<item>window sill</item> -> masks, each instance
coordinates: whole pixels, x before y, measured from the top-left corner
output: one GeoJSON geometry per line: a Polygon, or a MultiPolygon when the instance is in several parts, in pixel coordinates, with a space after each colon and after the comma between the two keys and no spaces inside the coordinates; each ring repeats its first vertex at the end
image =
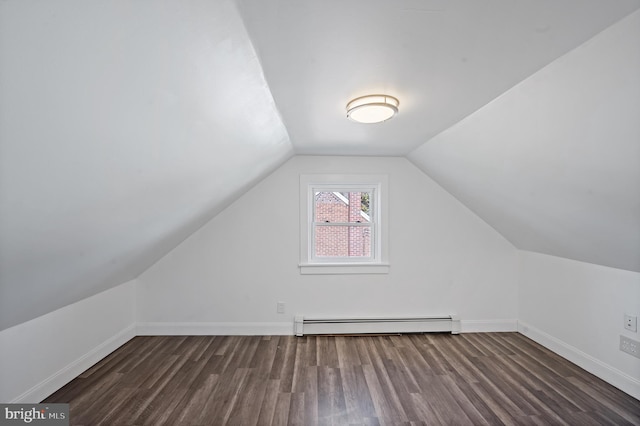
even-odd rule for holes
{"type": "Polygon", "coordinates": [[[354,263],[343,264],[329,263],[324,264],[318,263],[312,264],[300,264],[300,273],[304,275],[329,274],[337,275],[340,274],[388,274],[389,272],[390,265],[378,263],[374,264],[354,263]]]}

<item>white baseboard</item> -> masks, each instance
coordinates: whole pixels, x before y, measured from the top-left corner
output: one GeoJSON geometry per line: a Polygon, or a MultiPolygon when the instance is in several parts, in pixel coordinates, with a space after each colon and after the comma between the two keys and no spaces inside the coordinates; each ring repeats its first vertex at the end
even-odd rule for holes
{"type": "Polygon", "coordinates": [[[193,323],[185,322],[148,322],[137,324],[136,334],[148,336],[157,335],[293,335],[294,327],[292,322],[197,322],[193,323]]]}
{"type": "Polygon", "coordinates": [[[68,383],[90,367],[94,365],[135,336],[135,324],[132,324],[121,331],[58,371],[12,400],[10,403],[32,403],[41,401],[68,383]]]}
{"type": "Polygon", "coordinates": [[[518,321],[515,319],[500,319],[498,320],[461,320],[461,333],[475,333],[498,332],[514,332],[518,331],[518,321]]]}
{"type": "Polygon", "coordinates": [[[637,399],[640,399],[640,380],[637,379],[611,366],[552,336],[525,323],[520,321],[518,324],[518,332],[524,335],[566,359],[637,399]]]}

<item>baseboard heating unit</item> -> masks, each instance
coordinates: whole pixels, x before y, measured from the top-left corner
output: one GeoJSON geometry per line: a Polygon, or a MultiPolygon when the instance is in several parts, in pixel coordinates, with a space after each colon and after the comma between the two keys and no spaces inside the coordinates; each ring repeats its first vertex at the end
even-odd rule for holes
{"type": "Polygon", "coordinates": [[[402,333],[449,332],[456,334],[460,334],[460,320],[457,315],[449,315],[445,316],[390,317],[364,318],[316,318],[297,315],[294,319],[294,331],[296,336],[328,334],[332,335],[345,334],[379,334],[402,333]]]}

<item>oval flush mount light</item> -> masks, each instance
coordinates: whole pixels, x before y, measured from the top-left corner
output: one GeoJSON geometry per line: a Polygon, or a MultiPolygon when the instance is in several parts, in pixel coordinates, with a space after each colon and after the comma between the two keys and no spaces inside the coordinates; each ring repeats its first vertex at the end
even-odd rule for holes
{"type": "Polygon", "coordinates": [[[353,99],[346,105],[347,113],[347,117],[352,120],[361,123],[377,123],[385,121],[393,117],[398,113],[399,101],[397,98],[387,95],[368,95],[353,99]]]}

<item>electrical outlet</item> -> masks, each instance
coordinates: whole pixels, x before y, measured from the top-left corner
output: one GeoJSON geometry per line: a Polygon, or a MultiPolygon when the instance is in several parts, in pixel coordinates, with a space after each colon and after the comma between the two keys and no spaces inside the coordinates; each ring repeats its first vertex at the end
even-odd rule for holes
{"type": "Polygon", "coordinates": [[[637,317],[626,314],[624,316],[624,328],[631,331],[636,332],[637,330],[637,317]]]}
{"type": "Polygon", "coordinates": [[[634,340],[624,336],[620,335],[620,350],[631,355],[635,357],[640,358],[640,342],[634,340]]]}
{"type": "Polygon", "coordinates": [[[285,312],[285,303],[283,302],[277,302],[277,313],[282,314],[286,313],[285,312]]]}

